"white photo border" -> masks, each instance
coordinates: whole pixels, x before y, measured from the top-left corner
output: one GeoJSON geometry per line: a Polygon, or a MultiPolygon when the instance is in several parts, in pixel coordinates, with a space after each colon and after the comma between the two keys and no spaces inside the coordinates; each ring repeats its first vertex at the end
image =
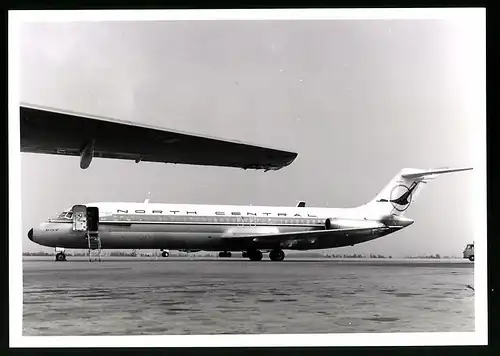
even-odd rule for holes
{"type": "Polygon", "coordinates": [[[9,75],[9,126],[9,259],[10,347],[191,347],[302,346],[389,346],[484,345],[488,344],[487,305],[487,243],[486,176],[486,8],[426,8],[420,9],[299,9],[251,10],[137,10],[23,11],[9,11],[9,75]],[[22,336],[23,296],[22,269],[21,192],[21,164],[19,118],[20,93],[19,52],[20,27],[23,22],[125,21],[210,20],[309,20],[444,19],[473,22],[477,31],[469,35],[481,38],[478,48],[484,56],[484,65],[477,69],[477,75],[470,78],[471,84],[477,88],[473,103],[484,108],[483,112],[471,126],[474,137],[473,144],[475,157],[474,170],[474,234],[476,258],[474,270],[475,292],[475,332],[423,333],[363,333],[319,334],[208,335],[111,336],[22,336]]]}

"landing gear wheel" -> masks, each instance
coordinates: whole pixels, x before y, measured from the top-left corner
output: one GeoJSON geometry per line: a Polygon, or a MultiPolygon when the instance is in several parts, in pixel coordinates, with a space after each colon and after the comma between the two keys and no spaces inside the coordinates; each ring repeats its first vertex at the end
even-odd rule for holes
{"type": "Polygon", "coordinates": [[[469,257],[470,262],[471,261],[474,261],[474,255],[473,255],[469,257]]]}
{"type": "Polygon", "coordinates": [[[248,251],[248,256],[251,261],[261,261],[263,256],[261,251],[257,250],[249,252],[248,251]]]}
{"type": "Polygon", "coordinates": [[[57,261],[66,261],[66,255],[63,253],[57,253],[55,259],[57,261]]]}
{"type": "Polygon", "coordinates": [[[285,256],[285,253],[280,249],[274,249],[276,250],[272,250],[269,254],[269,258],[272,260],[270,261],[283,261],[285,256]]]}
{"type": "Polygon", "coordinates": [[[163,251],[162,253],[162,257],[168,257],[169,255],[170,254],[166,251],[163,251]]]}
{"type": "Polygon", "coordinates": [[[219,252],[219,257],[222,258],[230,258],[232,256],[231,252],[227,251],[223,251],[219,252]]]}

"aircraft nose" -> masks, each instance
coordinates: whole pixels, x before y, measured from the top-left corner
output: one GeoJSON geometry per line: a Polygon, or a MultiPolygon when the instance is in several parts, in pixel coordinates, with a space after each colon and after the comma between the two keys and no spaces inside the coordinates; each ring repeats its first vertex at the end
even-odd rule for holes
{"type": "Polygon", "coordinates": [[[29,230],[28,234],[28,238],[32,241],[33,241],[33,228],[29,230]]]}

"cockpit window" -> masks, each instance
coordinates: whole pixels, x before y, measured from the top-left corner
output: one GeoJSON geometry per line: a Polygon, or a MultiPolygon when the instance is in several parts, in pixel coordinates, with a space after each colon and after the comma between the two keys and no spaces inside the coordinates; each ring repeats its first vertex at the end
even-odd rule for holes
{"type": "Polygon", "coordinates": [[[57,219],[71,219],[73,214],[74,213],[70,211],[66,211],[64,212],[63,212],[59,214],[58,213],[57,219]]]}

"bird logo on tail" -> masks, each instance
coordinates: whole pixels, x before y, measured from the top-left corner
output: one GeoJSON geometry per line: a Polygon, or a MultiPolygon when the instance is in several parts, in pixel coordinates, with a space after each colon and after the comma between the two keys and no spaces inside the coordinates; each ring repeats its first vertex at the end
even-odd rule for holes
{"type": "Polygon", "coordinates": [[[393,187],[391,191],[389,200],[385,199],[381,199],[378,201],[385,202],[390,202],[395,209],[400,212],[406,211],[411,204],[413,192],[421,181],[415,181],[409,187],[403,184],[399,184],[393,187]]]}

